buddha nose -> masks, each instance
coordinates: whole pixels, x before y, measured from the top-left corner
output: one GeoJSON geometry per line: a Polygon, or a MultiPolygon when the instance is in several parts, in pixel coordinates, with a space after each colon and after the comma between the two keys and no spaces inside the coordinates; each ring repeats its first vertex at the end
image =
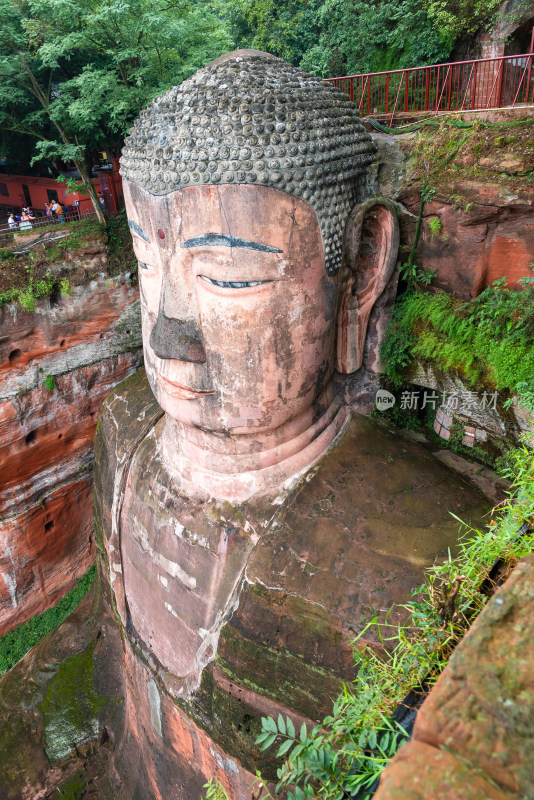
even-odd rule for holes
{"type": "Polygon", "coordinates": [[[205,363],[206,355],[200,331],[195,320],[182,320],[166,317],[164,310],[160,307],[156,323],[151,332],[149,340],[150,345],[156,356],[162,359],[172,359],[190,362],[205,363]]]}

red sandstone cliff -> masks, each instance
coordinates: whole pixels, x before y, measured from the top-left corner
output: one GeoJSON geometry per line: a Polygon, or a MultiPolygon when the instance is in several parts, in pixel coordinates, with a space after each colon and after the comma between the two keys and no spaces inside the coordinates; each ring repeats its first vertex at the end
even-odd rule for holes
{"type": "Polygon", "coordinates": [[[515,800],[532,797],[532,777],[534,770],[532,739],[533,680],[532,663],[534,657],[532,601],[534,558],[530,555],[521,561],[505,584],[490,601],[458,648],[418,713],[412,740],[403,745],[382,776],[375,800],[421,800],[438,797],[442,800],[515,800]]]}
{"type": "Polygon", "coordinates": [[[125,276],[109,279],[102,276],[88,284],[75,287],[72,296],[38,301],[34,313],[27,313],[12,304],[0,307],[0,635],[31,616],[41,612],[72,587],[95,559],[91,514],[93,441],[99,406],[111,388],[134,370],[141,361],[141,340],[137,288],[132,287],[125,276]],[[47,376],[53,376],[54,387],[48,390],[44,383],[47,376]]]}
{"type": "MultiPolygon", "coordinates": [[[[384,196],[399,201],[401,232],[401,259],[406,261],[413,242],[424,177],[433,194],[424,205],[422,230],[415,256],[415,263],[437,274],[432,285],[466,300],[477,295],[494,281],[505,276],[509,285],[532,273],[530,267],[534,259],[534,198],[532,179],[534,164],[534,137],[529,119],[511,129],[494,124],[506,121],[504,114],[490,115],[472,127],[460,129],[445,125],[437,129],[421,128],[419,132],[396,136],[373,134],[378,148],[378,187],[384,196]]],[[[472,118],[466,117],[465,123],[472,124],[472,118]]]]}

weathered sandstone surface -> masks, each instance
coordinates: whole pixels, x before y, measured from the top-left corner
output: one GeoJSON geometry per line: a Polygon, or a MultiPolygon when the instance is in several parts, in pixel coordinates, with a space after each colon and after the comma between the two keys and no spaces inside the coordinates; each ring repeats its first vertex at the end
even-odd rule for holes
{"type": "Polygon", "coordinates": [[[141,361],[141,343],[138,293],[125,276],[110,279],[100,278],[88,284],[74,287],[72,296],[38,301],[34,312],[28,313],[13,305],[4,305],[0,312],[0,634],[48,607],[86,571],[94,559],[94,549],[91,514],[92,471],[92,446],[100,404],[112,387],[135,369],[141,361]]]}
{"type": "MultiPolygon", "coordinates": [[[[416,253],[416,261],[437,274],[434,285],[463,299],[475,297],[494,281],[506,276],[509,285],[532,275],[530,267],[534,252],[534,202],[531,189],[511,197],[500,191],[498,185],[478,184],[473,181],[460,181],[452,187],[452,195],[460,193],[465,199],[460,207],[449,199],[438,197],[425,205],[422,235],[416,253]],[[439,220],[441,227],[439,234],[433,234],[429,226],[431,220],[439,220]]],[[[407,191],[400,199],[410,212],[417,214],[419,210],[419,192],[407,191]]]]}
{"type": "MultiPolygon", "coordinates": [[[[422,580],[424,568],[457,540],[457,525],[448,510],[475,521],[481,519],[483,496],[415,442],[399,438],[386,424],[357,415],[343,439],[281,502],[254,500],[237,506],[212,500],[196,503],[175,491],[154,450],[161,413],[140,370],[112,393],[102,408],[96,444],[96,533],[106,555],[105,571],[125,636],[124,660],[129,706],[137,711],[127,718],[124,744],[120,743],[112,761],[123,780],[124,796],[195,798],[210,751],[219,749],[232,764],[253,774],[258,766],[272,774],[272,763],[254,744],[262,715],[282,713],[313,723],[327,713],[343,682],[354,677],[350,637],[360,632],[374,615],[383,618],[392,604],[402,602],[422,580]],[[183,750],[176,737],[184,714],[200,729],[193,771],[185,772],[180,792],[173,788],[174,764],[182,764],[183,750]],[[142,493],[138,479],[144,470],[151,477],[142,493]],[[139,733],[139,720],[152,719],[145,727],[144,739],[139,733]],[[126,534],[124,521],[135,519],[126,534]]],[[[235,791],[234,800],[248,796],[235,791]]]]}
{"type": "Polygon", "coordinates": [[[412,741],[403,746],[382,777],[376,800],[419,800],[437,797],[458,800],[529,798],[533,796],[532,779],[534,772],[534,683],[532,665],[534,658],[534,621],[533,610],[534,556],[530,555],[520,562],[505,585],[496,593],[453,655],[449,664],[419,711],[412,741]]]}
{"type": "MultiPolygon", "coordinates": [[[[433,285],[464,299],[475,297],[495,280],[505,275],[509,285],[532,273],[530,267],[534,254],[534,196],[531,176],[534,162],[531,127],[514,128],[514,136],[505,137],[506,128],[488,129],[482,144],[470,128],[466,131],[467,141],[452,160],[439,167],[439,158],[434,157],[433,171],[429,178],[429,188],[435,189],[435,195],[424,205],[422,230],[415,257],[416,264],[437,273],[433,285]],[[481,155],[477,148],[486,150],[481,155]]],[[[411,133],[398,136],[372,134],[378,149],[377,181],[383,195],[399,202],[401,238],[406,258],[413,241],[423,181],[414,156],[418,133],[411,133]]],[[[453,153],[449,148],[440,157],[443,163],[453,153]]],[[[440,131],[435,131],[435,138],[444,137],[440,131]]]]}

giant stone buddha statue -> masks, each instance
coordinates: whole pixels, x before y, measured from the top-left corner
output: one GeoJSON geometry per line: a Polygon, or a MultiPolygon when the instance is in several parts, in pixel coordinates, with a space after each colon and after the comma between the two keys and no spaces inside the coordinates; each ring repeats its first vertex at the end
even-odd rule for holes
{"type": "Polygon", "coordinates": [[[350,639],[370,618],[405,600],[422,578],[422,569],[454,541],[457,527],[446,511],[476,515],[481,499],[411,440],[399,444],[387,426],[351,412],[343,376],[361,369],[372,312],[394,280],[399,230],[393,206],[384,199],[366,197],[366,180],[375,149],[347,95],[265,52],[237,51],[215,61],[150,104],[130,132],[121,160],[128,219],[138,260],[146,376],[141,372],[117,388],[103,406],[97,439],[96,518],[112,598],[124,636],[124,658],[130,682],[126,732],[114,760],[131,797],[196,798],[208,774],[219,774],[234,800],[250,796],[247,780],[260,761],[254,741],[260,715],[281,712],[314,721],[327,711],[342,682],[353,676],[350,639]],[[433,491],[433,504],[419,504],[413,487],[423,494],[433,491]]]}

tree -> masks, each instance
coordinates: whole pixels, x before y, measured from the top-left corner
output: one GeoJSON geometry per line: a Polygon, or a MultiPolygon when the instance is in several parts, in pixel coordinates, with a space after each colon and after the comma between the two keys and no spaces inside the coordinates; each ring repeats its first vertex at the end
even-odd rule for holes
{"type": "Polygon", "coordinates": [[[91,151],[113,142],[118,145],[132,121],[149,100],[187,77],[205,63],[231,47],[232,43],[222,23],[202,7],[187,5],[181,0],[0,0],[0,12],[3,21],[0,31],[0,79],[3,89],[4,104],[0,112],[0,127],[34,136],[37,141],[34,160],[45,158],[74,161],[100,221],[105,222],[87,166],[91,151]]]}
{"type": "MultiPolygon", "coordinates": [[[[435,28],[442,31],[444,35],[454,40],[471,37],[475,34],[484,26],[490,24],[503,4],[502,0],[424,0],[424,5],[435,28]]],[[[511,3],[509,7],[514,8],[511,3]]]]}
{"type": "Polygon", "coordinates": [[[305,54],[302,60],[302,67],[321,75],[353,74],[417,66],[426,63],[435,63],[448,58],[454,42],[451,37],[444,37],[434,26],[419,0],[324,0],[316,14],[317,24],[321,31],[318,43],[305,54]]]}
{"type": "Polygon", "coordinates": [[[459,36],[470,36],[491,18],[500,0],[212,0],[240,47],[252,47],[268,51],[323,77],[413,67],[425,64],[441,62],[449,58],[459,36]]]}
{"type": "Polygon", "coordinates": [[[313,24],[313,17],[320,4],[320,0],[215,0],[219,15],[227,22],[237,46],[262,50],[283,58],[297,65],[307,48],[315,43],[320,32],[313,24]],[[311,41],[308,35],[311,31],[312,36],[311,41]]]}

